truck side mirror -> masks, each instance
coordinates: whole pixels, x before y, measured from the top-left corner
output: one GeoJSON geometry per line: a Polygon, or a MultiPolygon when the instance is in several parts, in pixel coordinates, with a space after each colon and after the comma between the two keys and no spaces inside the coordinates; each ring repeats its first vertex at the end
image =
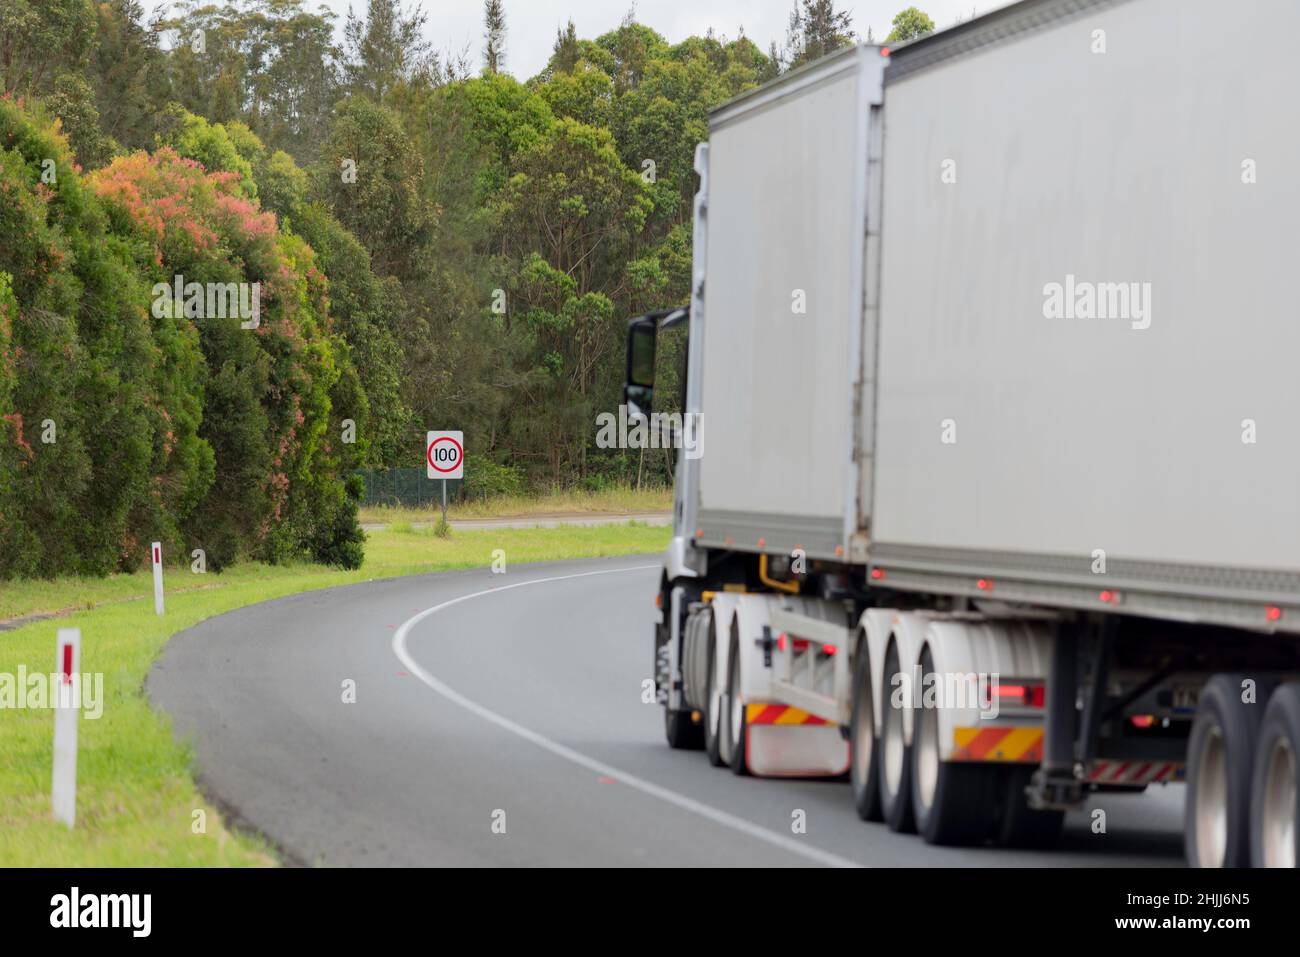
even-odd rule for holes
{"type": "Polygon", "coordinates": [[[654,388],[657,327],[657,319],[651,315],[630,320],[628,339],[626,377],[624,391],[624,399],[629,415],[649,414],[652,406],[654,388]]]}

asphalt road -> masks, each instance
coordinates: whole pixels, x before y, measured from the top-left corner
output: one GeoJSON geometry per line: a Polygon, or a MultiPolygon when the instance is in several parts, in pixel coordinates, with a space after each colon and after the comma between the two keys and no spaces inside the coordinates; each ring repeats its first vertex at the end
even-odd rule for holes
{"type": "Polygon", "coordinates": [[[936,848],[856,819],[844,781],[743,779],[709,766],[701,753],[672,751],[663,743],[661,709],[641,702],[641,682],[651,676],[650,626],[657,557],[512,566],[504,576],[485,569],[380,581],[301,595],[246,608],[212,619],[172,639],[147,684],[154,705],[172,714],[177,734],[192,737],[203,791],[239,823],[267,834],[291,863],[330,865],[865,865],[869,866],[1180,865],[1182,785],[1135,796],[1106,796],[1107,834],[1092,834],[1084,811],[1070,816],[1061,847],[1049,852],[936,848]],[[807,834],[791,834],[792,811],[806,812],[807,834]],[[355,703],[344,703],[344,681],[355,681],[355,703]]]}

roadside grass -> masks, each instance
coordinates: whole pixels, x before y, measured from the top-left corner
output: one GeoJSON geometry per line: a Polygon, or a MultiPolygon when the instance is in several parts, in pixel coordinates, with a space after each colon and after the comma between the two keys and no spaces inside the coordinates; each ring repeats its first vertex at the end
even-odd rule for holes
{"type": "MultiPolygon", "coordinates": [[[[672,492],[670,488],[645,488],[639,491],[635,487],[627,486],[596,492],[556,489],[538,495],[518,496],[499,496],[449,504],[448,517],[450,521],[470,519],[543,517],[573,513],[601,513],[622,514],[670,511],[672,507],[672,492]]],[[[433,522],[441,515],[440,506],[432,505],[426,507],[374,506],[360,509],[360,520],[367,524],[384,524],[392,522],[433,522]]]]}
{"type": "Polygon", "coordinates": [[[55,633],[62,626],[82,629],[82,673],[103,673],[104,711],[99,719],[80,719],[76,828],[69,830],[52,820],[50,806],[53,711],[0,707],[0,866],[274,866],[274,852],[258,837],[230,829],[194,785],[192,749],[173,740],[170,719],[150,708],[143,688],[148,670],[170,636],[207,618],[246,605],[300,592],[394,576],[490,565],[494,549],[504,549],[509,564],[655,552],[666,546],[670,530],[631,523],[617,525],[461,532],[441,539],[428,528],[369,532],[365,565],[350,573],[309,565],[269,566],[252,563],[238,565],[221,574],[195,575],[185,565],[166,569],[166,615],[154,616],[151,572],[94,579],[0,582],[0,620],[76,608],[73,614],[0,632],[0,677],[51,673],[54,668],[55,633]],[[206,833],[193,833],[196,810],[206,815],[206,833]]]}

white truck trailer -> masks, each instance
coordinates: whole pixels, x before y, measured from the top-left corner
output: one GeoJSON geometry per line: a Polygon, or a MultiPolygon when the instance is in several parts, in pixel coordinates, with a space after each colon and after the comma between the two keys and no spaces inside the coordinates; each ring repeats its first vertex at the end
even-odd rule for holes
{"type": "Polygon", "coordinates": [[[866,44],[845,49],[720,106],[696,155],[695,281],[690,307],[631,320],[626,401],[635,413],[652,409],[655,337],[680,324],[689,332],[684,411],[699,416],[699,455],[678,457],[673,539],[665,558],[655,639],[656,678],[670,745],[703,748],[711,762],[753,775],[849,775],[857,813],[937,843],[1046,844],[1060,829],[1063,813],[1097,792],[1136,791],[1186,780],[1186,854],[1193,865],[1295,865],[1300,704],[1300,325],[1294,279],[1300,259],[1300,62],[1294,55],[1300,4],[1270,0],[1221,5],[1183,0],[1025,0],[893,51],[866,44]]]}

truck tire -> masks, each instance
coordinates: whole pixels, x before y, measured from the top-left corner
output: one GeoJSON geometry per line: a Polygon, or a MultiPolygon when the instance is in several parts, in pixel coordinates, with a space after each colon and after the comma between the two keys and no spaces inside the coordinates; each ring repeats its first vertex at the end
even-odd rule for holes
{"type": "Polygon", "coordinates": [[[704,735],[706,756],[710,764],[719,768],[724,765],[721,749],[722,738],[721,729],[721,690],[718,685],[716,670],[716,637],[711,623],[708,644],[706,689],[703,714],[704,735]]]}
{"type": "MultiPolygon", "coordinates": [[[[693,711],[690,709],[675,711],[665,705],[664,714],[665,737],[670,748],[686,750],[700,750],[704,743],[702,722],[693,721],[693,711]]],[[[659,624],[656,628],[656,650],[668,642],[667,627],[659,624]]],[[[660,680],[671,681],[673,676],[668,675],[660,680]]]]}
{"type": "Polygon", "coordinates": [[[1000,787],[1002,805],[997,819],[996,842],[1001,846],[1013,848],[1045,848],[1054,846],[1058,841],[1063,828],[1065,814],[1064,810],[1035,810],[1029,807],[1025,791],[1033,775],[1034,767],[1017,765],[1004,771],[1000,787]]]}
{"type": "Polygon", "coordinates": [[[730,641],[728,677],[726,699],[726,707],[723,718],[729,750],[730,766],[735,775],[744,776],[748,774],[746,762],[746,744],[747,718],[741,694],[739,630],[733,623],[733,631],[730,641]]]}
{"type": "Polygon", "coordinates": [[[905,741],[902,709],[893,707],[890,692],[893,676],[899,672],[899,658],[896,643],[891,642],[885,658],[882,680],[882,725],[879,736],[880,750],[878,778],[882,817],[891,831],[910,834],[915,829],[910,791],[912,751],[905,741]]]}
{"type": "MultiPolygon", "coordinates": [[[[1247,677],[1237,674],[1215,674],[1202,691],[1188,742],[1184,832],[1184,844],[1189,865],[1196,867],[1241,867],[1249,864],[1249,797],[1253,762],[1264,705],[1242,702],[1242,683],[1247,677]]],[[[1256,691],[1262,699],[1266,692],[1261,683],[1256,691]]]]}
{"type": "Polygon", "coordinates": [[[1300,854],[1300,830],[1297,826],[1300,815],[1300,760],[1300,683],[1289,683],[1277,689],[1271,696],[1261,724],[1252,772],[1250,831],[1251,862],[1254,866],[1295,868],[1300,854]]]}
{"type": "MultiPolygon", "coordinates": [[[[997,808],[999,768],[978,762],[942,761],[938,707],[925,707],[923,696],[918,694],[920,700],[914,701],[913,739],[910,767],[911,783],[910,788],[916,829],[928,844],[945,845],[979,845],[989,836],[997,808]]],[[[922,652],[921,669],[923,679],[934,671],[929,648],[922,652]]]]}
{"type": "Polygon", "coordinates": [[[865,637],[861,637],[856,652],[852,688],[850,728],[850,778],[855,809],[862,821],[883,821],[879,776],[880,770],[879,748],[876,733],[872,695],[870,665],[865,637]]]}
{"type": "Polygon", "coordinates": [[[664,713],[666,738],[671,749],[698,750],[704,747],[704,731],[703,722],[694,722],[691,711],[675,711],[665,707],[664,713]]]}

